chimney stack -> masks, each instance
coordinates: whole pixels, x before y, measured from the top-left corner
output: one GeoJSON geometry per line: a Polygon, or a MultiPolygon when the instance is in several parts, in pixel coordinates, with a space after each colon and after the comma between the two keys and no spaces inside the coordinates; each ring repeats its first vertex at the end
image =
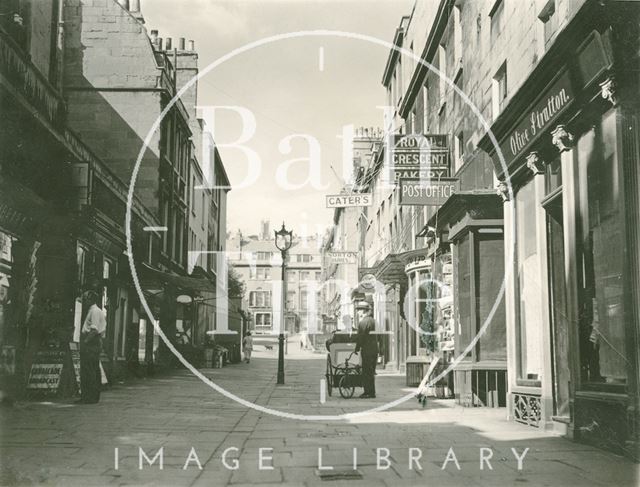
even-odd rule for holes
{"type": "Polygon", "coordinates": [[[151,30],[150,33],[150,39],[153,46],[157,49],[158,41],[158,30],[151,30]]]}
{"type": "Polygon", "coordinates": [[[190,51],[194,51],[195,49],[194,42],[193,40],[189,40],[188,43],[188,50],[190,51]]]}
{"type": "Polygon", "coordinates": [[[117,0],[118,4],[124,9],[128,11],[129,11],[130,4],[129,6],[129,0],[117,0]]]}
{"type": "Polygon", "coordinates": [[[158,36],[157,42],[158,50],[162,51],[163,49],[163,38],[159,37],[158,36]]]}
{"type": "Polygon", "coordinates": [[[184,37],[180,37],[178,43],[178,48],[179,50],[184,51],[185,49],[185,39],[184,37]]]}
{"type": "Polygon", "coordinates": [[[172,38],[168,37],[170,38],[166,38],[165,43],[165,49],[166,51],[170,51],[172,48],[172,38]]]}

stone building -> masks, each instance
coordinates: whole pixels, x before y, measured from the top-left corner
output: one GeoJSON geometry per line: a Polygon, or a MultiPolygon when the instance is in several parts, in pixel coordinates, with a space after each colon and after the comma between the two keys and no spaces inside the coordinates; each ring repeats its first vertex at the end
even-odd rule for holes
{"type": "MultiPolygon", "coordinates": [[[[64,88],[66,42],[71,29],[64,29],[63,2],[3,2],[7,15],[0,16],[0,88],[3,111],[0,150],[1,184],[0,239],[2,243],[0,333],[2,344],[4,392],[18,397],[25,392],[71,394],[76,388],[76,375],[71,363],[77,348],[77,338],[82,317],[81,294],[89,285],[103,294],[103,304],[117,302],[119,291],[110,284],[119,281],[119,270],[126,267],[126,244],[123,226],[128,188],[114,173],[108,164],[70,128],[69,111],[64,88]],[[37,364],[46,364],[54,373],[43,375],[37,364]]],[[[131,224],[134,260],[142,262],[147,254],[143,226],[159,224],[156,218],[135,195],[131,202],[131,224]]],[[[105,348],[108,358],[126,360],[129,354],[126,321],[114,306],[110,311],[110,322],[105,348]]]]}
{"type": "MultiPolygon", "coordinates": [[[[446,135],[452,161],[449,174],[455,178],[455,194],[416,219],[415,235],[427,237],[426,255],[452,255],[452,282],[456,397],[464,403],[506,406],[509,418],[540,428],[556,429],[573,438],[638,457],[638,380],[639,301],[638,218],[638,62],[638,5],[632,2],[601,2],[558,0],[519,2],[508,0],[462,1],[416,2],[410,16],[402,20],[394,42],[405,50],[402,57],[391,53],[384,79],[392,108],[387,113],[394,133],[446,135]],[[435,67],[443,76],[410,59],[411,53],[435,67]]],[[[438,277],[434,258],[428,274],[438,277]]]]}
{"type": "MultiPolygon", "coordinates": [[[[282,330],[280,322],[282,302],[281,255],[275,244],[274,237],[270,234],[268,222],[263,222],[263,228],[259,235],[252,235],[245,238],[239,231],[230,237],[227,243],[230,263],[239,274],[246,287],[243,308],[249,311],[251,321],[250,329],[257,334],[270,334],[282,330]]],[[[315,333],[321,331],[322,322],[319,301],[322,278],[320,254],[320,241],[316,236],[304,237],[294,235],[293,245],[288,253],[285,290],[286,294],[286,304],[284,328],[290,333],[315,333]]]]}

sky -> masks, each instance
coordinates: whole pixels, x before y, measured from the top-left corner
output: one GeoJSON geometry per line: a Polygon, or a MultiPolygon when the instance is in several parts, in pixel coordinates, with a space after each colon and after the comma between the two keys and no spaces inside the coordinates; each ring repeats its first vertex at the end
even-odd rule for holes
{"type": "MultiPolygon", "coordinates": [[[[346,125],[376,127],[382,126],[382,107],[386,98],[381,78],[389,51],[385,47],[361,40],[331,36],[287,38],[266,43],[240,53],[211,70],[198,81],[198,105],[220,107],[200,110],[213,133],[233,188],[228,194],[227,231],[241,230],[244,235],[257,234],[261,220],[270,220],[272,229],[284,222],[295,234],[321,232],[331,223],[333,212],[325,207],[325,195],[339,193],[344,181],[343,142],[340,137],[346,125]],[[233,145],[244,136],[245,142],[233,145]]],[[[194,40],[201,70],[222,57],[252,42],[287,33],[316,30],[332,30],[368,35],[391,43],[401,17],[411,12],[412,0],[164,0],[142,0],[142,10],[148,30],[157,29],[161,38],[173,37],[175,46],[179,37],[194,40]]]]}

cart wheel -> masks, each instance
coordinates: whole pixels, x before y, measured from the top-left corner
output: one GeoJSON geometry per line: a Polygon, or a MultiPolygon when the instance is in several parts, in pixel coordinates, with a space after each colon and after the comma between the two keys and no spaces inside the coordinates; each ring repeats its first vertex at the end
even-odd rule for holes
{"type": "Polygon", "coordinates": [[[348,372],[347,372],[340,378],[339,385],[339,390],[340,394],[343,398],[347,399],[351,398],[354,394],[355,388],[352,381],[348,372]]]}
{"type": "Polygon", "coordinates": [[[327,356],[327,364],[325,376],[328,396],[331,397],[332,395],[332,390],[334,386],[333,382],[333,378],[332,369],[330,358],[331,357],[327,356]]]}

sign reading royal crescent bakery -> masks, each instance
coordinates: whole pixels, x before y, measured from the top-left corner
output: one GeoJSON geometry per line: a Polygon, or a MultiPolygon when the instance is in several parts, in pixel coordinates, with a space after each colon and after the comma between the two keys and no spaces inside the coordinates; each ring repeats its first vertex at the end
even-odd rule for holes
{"type": "Polygon", "coordinates": [[[565,71],[556,80],[553,84],[525,115],[516,126],[514,130],[501,142],[500,147],[507,166],[522,154],[525,150],[543,131],[547,130],[550,126],[574,99],[570,81],[569,72],[565,71]]]}
{"type": "Polygon", "coordinates": [[[391,138],[392,150],[391,148],[390,172],[389,176],[391,181],[397,182],[403,179],[435,179],[448,176],[450,162],[446,135],[436,134],[409,134],[407,135],[396,135],[391,138]]]}

